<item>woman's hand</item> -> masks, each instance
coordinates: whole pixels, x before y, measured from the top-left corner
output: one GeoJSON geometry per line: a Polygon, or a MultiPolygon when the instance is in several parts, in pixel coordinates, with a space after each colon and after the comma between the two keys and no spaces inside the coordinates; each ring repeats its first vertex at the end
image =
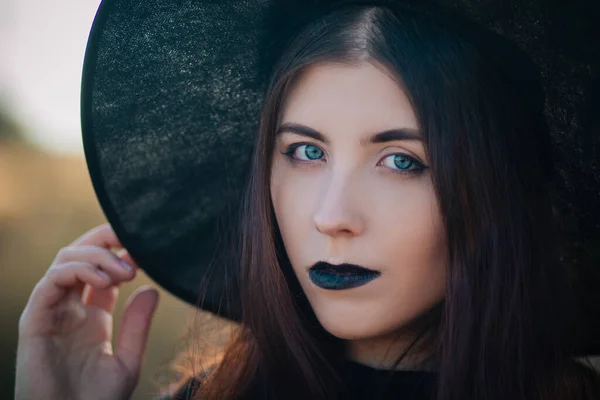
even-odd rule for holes
{"type": "Polygon", "coordinates": [[[89,231],[67,247],[61,249],[45,275],[36,285],[20,318],[17,357],[15,400],[92,399],[129,399],[139,380],[140,372],[152,318],[158,302],[158,292],[150,287],[141,287],[130,297],[124,311],[114,353],[112,347],[113,312],[118,294],[118,284],[134,279],[137,267],[127,252],[123,248],[117,255],[108,249],[122,247],[110,225],[105,223],[89,231]],[[122,261],[133,267],[129,269],[124,268],[122,261]]]}

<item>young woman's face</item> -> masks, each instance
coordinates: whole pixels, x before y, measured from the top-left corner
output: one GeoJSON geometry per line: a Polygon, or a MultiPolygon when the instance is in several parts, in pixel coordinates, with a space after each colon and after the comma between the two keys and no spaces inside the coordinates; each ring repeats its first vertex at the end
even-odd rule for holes
{"type": "Polygon", "coordinates": [[[373,136],[385,131],[400,130],[419,136],[417,120],[407,97],[393,79],[381,69],[365,62],[357,66],[334,64],[321,64],[310,67],[294,84],[284,105],[279,125],[294,124],[322,133],[322,141],[285,128],[276,138],[271,181],[271,194],[276,217],[288,256],[299,281],[319,321],[328,332],[342,339],[357,340],[388,337],[409,324],[442,300],[445,292],[446,254],[443,227],[428,168],[424,144],[419,140],[400,140],[392,134],[383,138],[388,140],[370,142],[373,136]],[[333,264],[352,263],[381,272],[380,276],[362,286],[339,290],[323,289],[309,279],[309,268],[319,260],[333,264]],[[291,145],[297,146],[286,156],[291,145]]]}

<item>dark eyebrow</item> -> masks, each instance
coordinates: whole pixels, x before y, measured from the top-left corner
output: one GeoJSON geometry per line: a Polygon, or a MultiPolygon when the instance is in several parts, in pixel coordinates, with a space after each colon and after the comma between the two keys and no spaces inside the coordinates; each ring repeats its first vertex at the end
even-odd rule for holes
{"type": "MultiPolygon", "coordinates": [[[[361,140],[361,145],[365,146],[368,144],[382,143],[390,141],[400,140],[423,141],[417,129],[409,128],[398,128],[384,131],[371,136],[368,141],[361,140]]],[[[290,132],[315,139],[329,145],[328,139],[320,132],[307,126],[301,124],[289,122],[290,123],[283,123],[277,130],[275,134],[276,137],[284,132],[290,132]]]]}

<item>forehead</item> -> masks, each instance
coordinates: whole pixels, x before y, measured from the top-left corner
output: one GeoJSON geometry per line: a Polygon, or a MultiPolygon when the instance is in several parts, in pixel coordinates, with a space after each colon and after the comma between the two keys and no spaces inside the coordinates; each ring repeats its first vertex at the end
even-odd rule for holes
{"type": "Polygon", "coordinates": [[[334,63],[321,63],[310,66],[299,75],[293,83],[285,99],[280,120],[282,122],[299,122],[325,130],[362,130],[377,131],[399,126],[418,129],[417,120],[409,99],[400,85],[384,67],[367,62],[353,65],[334,63]]]}

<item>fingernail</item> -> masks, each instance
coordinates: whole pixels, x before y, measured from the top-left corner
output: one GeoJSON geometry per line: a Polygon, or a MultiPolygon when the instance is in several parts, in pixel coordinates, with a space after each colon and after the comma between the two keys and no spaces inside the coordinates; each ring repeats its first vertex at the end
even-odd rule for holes
{"type": "Polygon", "coordinates": [[[119,260],[120,263],[125,270],[129,271],[133,270],[133,267],[124,261],[123,260],[119,260]]]}

